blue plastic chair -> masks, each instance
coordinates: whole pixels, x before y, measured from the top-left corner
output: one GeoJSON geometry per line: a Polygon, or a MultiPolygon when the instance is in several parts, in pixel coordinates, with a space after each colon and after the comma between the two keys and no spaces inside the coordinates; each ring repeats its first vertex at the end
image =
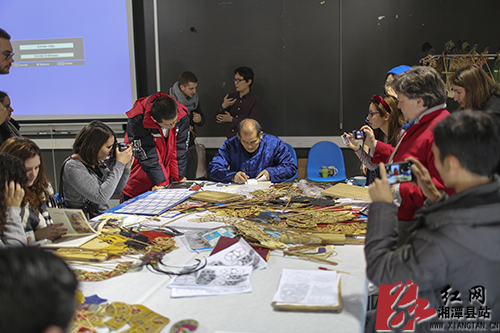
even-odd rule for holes
{"type": "Polygon", "coordinates": [[[307,165],[307,179],[314,181],[325,182],[335,182],[342,181],[346,179],[345,167],[343,154],[339,146],[332,142],[328,141],[322,141],[315,144],[309,151],[307,165]],[[333,176],[323,177],[320,174],[320,170],[323,165],[327,167],[334,166],[338,170],[337,174],[333,176]]]}
{"type": "Polygon", "coordinates": [[[298,178],[298,173],[299,175],[298,168],[298,162],[296,152],[295,150],[290,144],[286,143],[285,144],[290,152],[294,160],[297,167],[297,171],[295,175],[294,175],[290,178],[285,181],[290,181],[298,178]]]}

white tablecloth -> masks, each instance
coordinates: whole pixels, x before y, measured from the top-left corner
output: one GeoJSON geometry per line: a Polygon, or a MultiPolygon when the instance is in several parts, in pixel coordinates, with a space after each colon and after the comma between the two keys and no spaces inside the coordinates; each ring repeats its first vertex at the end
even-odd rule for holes
{"type": "MultiPolygon", "coordinates": [[[[86,297],[95,294],[112,302],[118,301],[133,304],[142,304],[162,315],[168,317],[171,321],[161,332],[169,332],[173,323],[183,319],[196,319],[200,325],[197,333],[218,332],[340,332],[363,332],[365,315],[367,304],[367,281],[365,271],[365,261],[362,245],[347,245],[336,247],[338,253],[335,258],[343,261],[336,266],[288,257],[283,257],[281,252],[273,251],[269,258],[267,270],[253,272],[251,276],[252,293],[231,295],[170,299],[170,291],[167,287],[171,277],[154,273],[144,269],[139,272],[132,272],[100,282],[81,282],[80,287],[86,297]],[[318,269],[319,265],[350,272],[350,274],[341,274],[341,289],[343,304],[342,313],[316,313],[282,312],[274,311],[271,302],[276,291],[283,268],[296,269],[318,269]]],[[[180,239],[176,239],[180,248],[166,255],[164,260],[166,264],[179,266],[185,263],[191,263],[195,257],[208,256],[210,252],[191,253],[180,239]]]]}

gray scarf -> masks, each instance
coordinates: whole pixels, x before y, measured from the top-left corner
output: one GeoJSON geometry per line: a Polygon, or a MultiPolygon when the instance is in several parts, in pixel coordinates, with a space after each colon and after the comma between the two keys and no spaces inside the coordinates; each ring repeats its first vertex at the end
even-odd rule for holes
{"type": "Polygon", "coordinates": [[[173,97],[180,103],[186,107],[190,113],[197,108],[198,104],[198,95],[196,92],[193,97],[188,99],[182,92],[180,89],[179,84],[177,81],[171,89],[170,87],[169,94],[173,97]]]}
{"type": "Polygon", "coordinates": [[[10,121],[11,120],[6,120],[5,123],[6,124],[9,131],[11,135],[11,137],[21,137],[21,135],[19,131],[10,121]]]}

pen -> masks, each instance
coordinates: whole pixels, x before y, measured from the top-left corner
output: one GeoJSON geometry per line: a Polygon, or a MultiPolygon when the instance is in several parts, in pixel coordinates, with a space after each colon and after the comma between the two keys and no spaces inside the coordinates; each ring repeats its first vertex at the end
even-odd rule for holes
{"type": "Polygon", "coordinates": [[[350,274],[350,272],[333,269],[331,269],[324,267],[318,267],[318,269],[323,270],[331,271],[335,271],[339,273],[350,274]]]}

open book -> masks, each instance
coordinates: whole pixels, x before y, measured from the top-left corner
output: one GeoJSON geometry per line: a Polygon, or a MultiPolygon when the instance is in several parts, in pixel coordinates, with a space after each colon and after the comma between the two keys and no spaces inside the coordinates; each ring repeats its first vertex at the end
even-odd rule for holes
{"type": "Polygon", "coordinates": [[[93,239],[99,235],[103,225],[105,224],[105,221],[100,222],[94,228],[90,225],[85,215],[81,209],[57,208],[48,208],[48,211],[55,224],[62,223],[67,230],[67,234],[55,240],[50,244],[43,245],[43,247],[78,247],[93,239]]]}

